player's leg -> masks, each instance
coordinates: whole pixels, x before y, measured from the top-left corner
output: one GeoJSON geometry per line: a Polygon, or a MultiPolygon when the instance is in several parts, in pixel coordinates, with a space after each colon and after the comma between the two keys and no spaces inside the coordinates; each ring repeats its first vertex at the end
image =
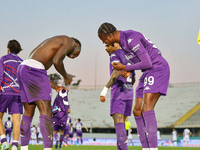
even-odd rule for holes
{"type": "Polygon", "coordinates": [[[21,114],[12,114],[13,129],[13,139],[12,146],[14,147],[18,147],[18,143],[20,134],[20,124],[21,114]]]}
{"type": "Polygon", "coordinates": [[[79,140],[80,136],[79,138],[79,133],[76,133],[77,141],[77,145],[79,145],[79,140]]]}
{"type": "Polygon", "coordinates": [[[59,143],[60,141],[59,149],[61,149],[63,140],[64,138],[64,130],[60,130],[60,139],[59,143]]]}
{"type": "Polygon", "coordinates": [[[25,102],[23,103],[24,107],[25,110],[21,120],[20,129],[21,145],[21,150],[28,150],[28,145],[30,140],[31,134],[31,126],[33,115],[34,117],[35,107],[36,107],[35,104],[31,103],[33,104],[29,104],[28,102],[25,102]]]}
{"type": "Polygon", "coordinates": [[[44,149],[47,149],[52,148],[53,144],[53,129],[52,114],[51,101],[47,100],[39,100],[34,102],[36,103],[36,104],[40,112],[40,124],[39,122],[40,126],[41,132],[43,139],[44,149]]]}
{"type": "Polygon", "coordinates": [[[140,141],[142,145],[143,150],[148,150],[149,148],[148,139],[147,141],[146,133],[146,129],[144,120],[142,114],[142,109],[141,111],[143,100],[143,98],[137,98],[136,96],[135,104],[135,108],[134,106],[133,112],[137,126],[137,133],[139,136],[140,141]]]}
{"type": "Polygon", "coordinates": [[[58,129],[57,131],[58,126],[56,125],[54,125],[53,128],[53,135],[54,139],[56,142],[55,148],[57,149],[58,148],[58,144],[59,138],[57,132],[58,134],[58,129]]]}
{"type": "Polygon", "coordinates": [[[124,121],[125,123],[124,119],[125,120],[124,116],[125,118],[124,114],[122,114],[116,113],[112,115],[112,117],[114,121],[116,133],[118,146],[117,147],[118,150],[128,150],[127,141],[127,140],[125,125],[124,121]]]}
{"type": "Polygon", "coordinates": [[[0,135],[2,146],[3,147],[0,149],[4,150],[8,150],[9,148],[9,144],[8,146],[7,139],[5,134],[5,130],[2,119],[4,114],[5,113],[0,112],[0,135]]]}
{"type": "Polygon", "coordinates": [[[145,93],[144,96],[144,101],[143,105],[142,110],[143,113],[142,113],[144,120],[146,128],[147,137],[150,149],[151,150],[157,150],[158,145],[157,144],[158,140],[157,142],[157,123],[155,114],[154,109],[154,107],[160,96],[160,93],[145,93]]]}

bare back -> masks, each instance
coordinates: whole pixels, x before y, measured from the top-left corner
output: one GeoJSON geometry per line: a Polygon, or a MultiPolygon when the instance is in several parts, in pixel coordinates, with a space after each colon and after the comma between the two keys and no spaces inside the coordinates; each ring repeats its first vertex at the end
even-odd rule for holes
{"type": "Polygon", "coordinates": [[[54,60],[56,56],[57,59],[61,59],[63,60],[67,54],[72,52],[73,51],[75,46],[75,42],[70,38],[68,36],[64,36],[64,35],[62,36],[57,36],[47,39],[37,46],[30,54],[28,58],[36,60],[40,62],[44,65],[46,70],[47,70],[51,67],[53,63],[53,58],[54,60]]]}

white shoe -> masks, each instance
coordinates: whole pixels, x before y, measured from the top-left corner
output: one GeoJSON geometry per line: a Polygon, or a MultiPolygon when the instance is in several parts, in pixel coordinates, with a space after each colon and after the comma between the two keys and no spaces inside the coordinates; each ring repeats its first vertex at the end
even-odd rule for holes
{"type": "Polygon", "coordinates": [[[13,145],[11,150],[17,150],[17,147],[14,145],[13,145]]]}
{"type": "Polygon", "coordinates": [[[1,150],[8,150],[9,148],[9,144],[6,142],[5,141],[2,145],[1,150]]]}

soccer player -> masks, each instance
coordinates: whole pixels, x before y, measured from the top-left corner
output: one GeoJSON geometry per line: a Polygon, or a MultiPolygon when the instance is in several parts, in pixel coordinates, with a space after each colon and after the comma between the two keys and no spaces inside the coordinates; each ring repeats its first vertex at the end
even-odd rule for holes
{"type": "MultiPolygon", "coordinates": [[[[66,147],[68,143],[69,132],[71,121],[71,117],[68,116],[67,118],[66,127],[64,133],[64,146],[66,147]]],[[[68,115],[71,111],[70,107],[68,110],[68,115]]]]}
{"type": "Polygon", "coordinates": [[[37,135],[36,137],[37,131],[37,130],[34,124],[31,129],[31,135],[32,145],[35,145],[37,141],[37,135]]]}
{"type": "Polygon", "coordinates": [[[176,147],[177,147],[177,130],[176,132],[175,128],[173,128],[172,135],[173,146],[176,147]]]}
{"type": "Polygon", "coordinates": [[[60,142],[59,147],[59,149],[61,149],[63,140],[64,138],[64,133],[66,126],[67,119],[68,115],[68,112],[70,112],[70,108],[68,98],[68,91],[64,89],[59,91],[55,99],[52,107],[53,117],[53,129],[54,137],[56,141],[55,149],[56,148],[58,148],[58,142],[60,142]],[[60,133],[60,139],[58,139],[58,134],[57,136],[58,130],[60,133]]]}
{"type": "Polygon", "coordinates": [[[9,138],[9,144],[11,140],[11,136],[13,125],[12,120],[11,122],[10,117],[8,117],[8,119],[4,124],[6,130],[5,133],[6,137],[8,134],[9,138]]]}
{"type": "Polygon", "coordinates": [[[114,45],[106,45],[106,50],[110,56],[110,74],[111,76],[109,81],[104,88],[100,95],[100,99],[103,103],[105,101],[105,97],[108,89],[112,86],[111,90],[110,109],[110,114],[112,117],[114,121],[116,134],[117,138],[117,149],[120,150],[128,150],[127,141],[127,136],[125,126],[125,121],[127,117],[127,116],[131,116],[132,105],[133,101],[133,86],[132,86],[135,80],[134,77],[135,74],[130,72],[131,73],[125,73],[127,72],[122,73],[113,68],[112,63],[117,62],[122,63],[126,65],[129,64],[129,63],[123,52],[120,48],[119,44],[118,43],[114,43],[114,45]],[[126,76],[126,78],[122,77],[121,74],[126,76]]]}
{"type": "Polygon", "coordinates": [[[162,146],[161,143],[161,137],[160,132],[161,131],[157,130],[157,134],[158,146],[162,146]]]}
{"type": "Polygon", "coordinates": [[[128,140],[129,131],[131,128],[131,124],[129,120],[128,122],[128,116],[125,121],[125,126],[127,138],[128,140]]]}
{"type": "Polygon", "coordinates": [[[0,58],[0,133],[2,146],[2,150],[8,149],[9,147],[5,134],[5,129],[3,125],[2,119],[4,114],[7,110],[8,108],[8,113],[12,115],[13,129],[13,135],[12,150],[16,150],[18,146],[19,137],[20,133],[20,119],[21,115],[23,112],[23,107],[21,101],[19,87],[19,85],[17,77],[17,69],[20,64],[23,60],[17,55],[22,49],[20,43],[16,40],[10,40],[7,46],[8,50],[8,54],[0,58]]]}
{"type": "Polygon", "coordinates": [[[128,131],[128,145],[133,146],[133,143],[132,138],[133,140],[132,135],[131,133],[132,131],[131,127],[128,131]]]}
{"type": "Polygon", "coordinates": [[[103,23],[98,30],[98,35],[102,42],[111,45],[116,42],[120,44],[125,55],[134,63],[130,65],[126,65],[119,63],[112,63],[113,67],[117,70],[124,70],[128,71],[137,70],[142,70],[143,74],[140,78],[138,85],[136,89],[136,101],[135,106],[133,112],[137,126],[137,130],[143,150],[157,150],[157,123],[155,114],[154,107],[160,96],[166,96],[168,86],[170,73],[169,66],[166,60],[162,57],[161,53],[157,47],[148,39],[141,33],[131,30],[121,31],[116,29],[116,27],[109,23],[103,23]]]}
{"type": "Polygon", "coordinates": [[[61,89],[65,89],[67,88],[57,86],[57,85],[49,81],[47,74],[47,71],[53,64],[56,69],[64,78],[66,84],[70,84],[72,80],[72,75],[67,73],[64,67],[63,61],[66,56],[73,59],[79,56],[81,49],[81,43],[77,39],[73,38],[63,35],[59,36],[55,36],[47,39],[37,46],[30,54],[27,60],[24,60],[18,68],[18,78],[20,86],[21,97],[24,107],[25,111],[22,118],[20,127],[21,133],[21,150],[27,150],[29,142],[30,136],[30,128],[32,120],[36,106],[37,106],[40,112],[40,127],[43,139],[44,149],[47,150],[51,150],[53,145],[53,126],[52,117],[51,98],[50,93],[51,95],[51,88],[55,89],[58,93],[61,89]]]}
{"type": "Polygon", "coordinates": [[[79,145],[79,138],[81,140],[81,144],[83,144],[82,135],[82,127],[84,127],[88,133],[88,128],[84,125],[81,123],[81,119],[79,118],[77,123],[75,124],[76,132],[77,141],[77,145],[79,145]]]}
{"type": "Polygon", "coordinates": [[[189,142],[189,138],[192,134],[192,132],[190,132],[190,131],[187,127],[185,130],[184,128],[183,135],[183,146],[186,146],[187,147],[189,142]]]}
{"type": "Polygon", "coordinates": [[[73,126],[73,123],[70,123],[69,134],[69,141],[72,146],[73,144],[73,139],[75,130],[73,126]]]}

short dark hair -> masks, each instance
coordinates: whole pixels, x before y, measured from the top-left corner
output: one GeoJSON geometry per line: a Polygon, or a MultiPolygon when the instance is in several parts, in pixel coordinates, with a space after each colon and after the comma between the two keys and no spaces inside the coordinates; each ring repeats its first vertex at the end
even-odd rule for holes
{"type": "Polygon", "coordinates": [[[117,30],[115,26],[110,23],[104,22],[106,23],[104,23],[99,27],[98,31],[98,35],[101,36],[106,36],[112,34],[114,34],[117,30]]]}
{"type": "Polygon", "coordinates": [[[79,123],[81,120],[79,117],[78,119],[79,123]]]}
{"type": "Polygon", "coordinates": [[[73,37],[70,37],[77,43],[78,43],[81,48],[81,42],[77,39],[73,37]]]}
{"type": "Polygon", "coordinates": [[[10,40],[8,43],[7,48],[11,49],[10,50],[10,52],[12,52],[16,54],[18,54],[22,49],[20,43],[16,40],[12,39],[14,40],[10,40]]]}
{"type": "Polygon", "coordinates": [[[10,120],[10,117],[8,117],[8,120],[10,120]]]}

